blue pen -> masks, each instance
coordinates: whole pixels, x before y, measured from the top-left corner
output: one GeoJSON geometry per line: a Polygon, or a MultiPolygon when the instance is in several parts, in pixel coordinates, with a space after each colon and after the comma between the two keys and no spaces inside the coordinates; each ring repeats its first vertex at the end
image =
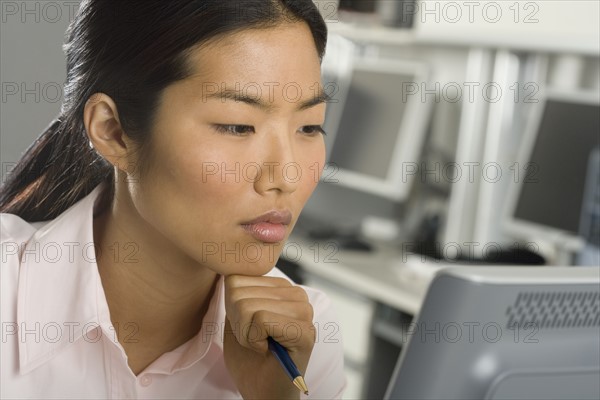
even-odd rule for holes
{"type": "Polygon", "coordinates": [[[307,395],[308,395],[308,390],[305,382],[301,374],[286,350],[284,347],[271,337],[270,336],[267,338],[268,342],[268,347],[271,352],[277,359],[284,369],[289,378],[291,379],[293,384],[307,395]]]}

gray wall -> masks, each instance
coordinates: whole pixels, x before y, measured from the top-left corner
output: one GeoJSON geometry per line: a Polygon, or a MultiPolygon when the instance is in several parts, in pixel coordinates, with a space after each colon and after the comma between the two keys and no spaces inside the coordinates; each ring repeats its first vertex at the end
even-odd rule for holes
{"type": "Polygon", "coordinates": [[[1,96],[0,113],[0,159],[2,166],[2,180],[15,164],[23,152],[39,135],[54,117],[58,115],[62,101],[62,88],[66,75],[65,57],[62,48],[64,34],[78,6],[79,1],[37,1],[17,2],[1,0],[0,5],[0,68],[1,96]]]}

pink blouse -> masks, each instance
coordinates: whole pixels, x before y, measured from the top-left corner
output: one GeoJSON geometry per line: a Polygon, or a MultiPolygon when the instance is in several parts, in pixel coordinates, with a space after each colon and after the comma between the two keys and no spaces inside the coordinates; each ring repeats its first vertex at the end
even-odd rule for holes
{"type": "MultiPolygon", "coordinates": [[[[58,217],[49,221],[30,223],[13,214],[0,214],[1,264],[0,272],[2,336],[0,358],[0,398],[85,398],[188,399],[237,399],[241,397],[224,363],[222,342],[225,313],[222,276],[219,281],[198,334],[174,350],[164,353],[136,377],[129,367],[126,355],[116,336],[116,329],[125,337],[135,338],[135,325],[113,326],[94,255],[93,214],[97,209],[97,199],[103,188],[101,184],[58,217]]],[[[314,310],[314,321],[318,335],[305,376],[310,393],[308,397],[301,393],[301,398],[320,399],[340,399],[346,386],[340,329],[329,299],[323,292],[304,286],[314,310]]],[[[268,275],[289,278],[275,267],[268,275]]]]}

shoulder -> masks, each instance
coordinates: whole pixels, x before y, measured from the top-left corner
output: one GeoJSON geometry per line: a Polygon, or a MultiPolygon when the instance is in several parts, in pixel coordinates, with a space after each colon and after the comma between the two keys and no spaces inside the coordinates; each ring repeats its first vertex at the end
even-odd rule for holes
{"type": "MultiPolygon", "coordinates": [[[[0,213],[0,244],[1,248],[0,253],[2,259],[0,263],[0,282],[2,289],[0,292],[0,313],[2,316],[3,329],[5,324],[7,329],[16,329],[17,321],[17,312],[19,288],[19,277],[22,276],[21,259],[26,246],[37,230],[36,226],[24,220],[17,215],[5,213],[0,213]]],[[[2,350],[2,363],[10,359],[17,360],[18,345],[9,335],[5,337],[3,332],[3,340],[1,344],[2,350]]],[[[12,373],[10,368],[0,369],[1,373],[1,379],[4,379],[12,373]]]]}
{"type": "Polygon", "coordinates": [[[20,264],[22,254],[26,245],[41,226],[49,221],[31,223],[14,214],[4,213],[0,213],[0,241],[2,252],[2,272],[4,277],[8,269],[18,268],[20,264]]]}
{"type": "Polygon", "coordinates": [[[4,213],[0,213],[0,241],[2,244],[31,236],[35,232],[35,228],[29,223],[18,216],[13,214],[4,213]]]}
{"type": "Polygon", "coordinates": [[[22,253],[27,243],[43,223],[31,223],[14,214],[4,213],[0,213],[0,241],[2,253],[2,272],[3,280],[6,279],[8,270],[14,270],[19,268],[22,253]]]}
{"type": "Polygon", "coordinates": [[[10,299],[15,300],[22,254],[27,243],[37,230],[37,227],[16,215],[7,213],[0,213],[0,241],[2,260],[0,270],[0,277],[3,287],[8,289],[2,291],[2,303],[3,309],[8,304],[10,299]]]}
{"type": "Polygon", "coordinates": [[[27,244],[42,225],[48,221],[31,223],[14,214],[4,213],[0,213],[0,242],[2,258],[0,273],[0,279],[3,285],[2,298],[3,311],[10,299],[15,300],[21,266],[21,261],[23,252],[27,244]]]}
{"type": "Polygon", "coordinates": [[[26,221],[17,215],[8,213],[0,213],[0,241],[2,244],[7,243],[19,242],[19,243],[28,241],[38,229],[49,221],[33,222],[26,221]]]}

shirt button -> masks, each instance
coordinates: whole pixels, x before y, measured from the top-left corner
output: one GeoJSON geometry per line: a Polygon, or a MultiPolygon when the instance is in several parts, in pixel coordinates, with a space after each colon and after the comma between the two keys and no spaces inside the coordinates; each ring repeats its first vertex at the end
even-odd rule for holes
{"type": "Polygon", "coordinates": [[[140,380],[140,382],[141,386],[145,387],[149,386],[152,382],[152,378],[151,377],[147,375],[143,375],[140,380]]]}

